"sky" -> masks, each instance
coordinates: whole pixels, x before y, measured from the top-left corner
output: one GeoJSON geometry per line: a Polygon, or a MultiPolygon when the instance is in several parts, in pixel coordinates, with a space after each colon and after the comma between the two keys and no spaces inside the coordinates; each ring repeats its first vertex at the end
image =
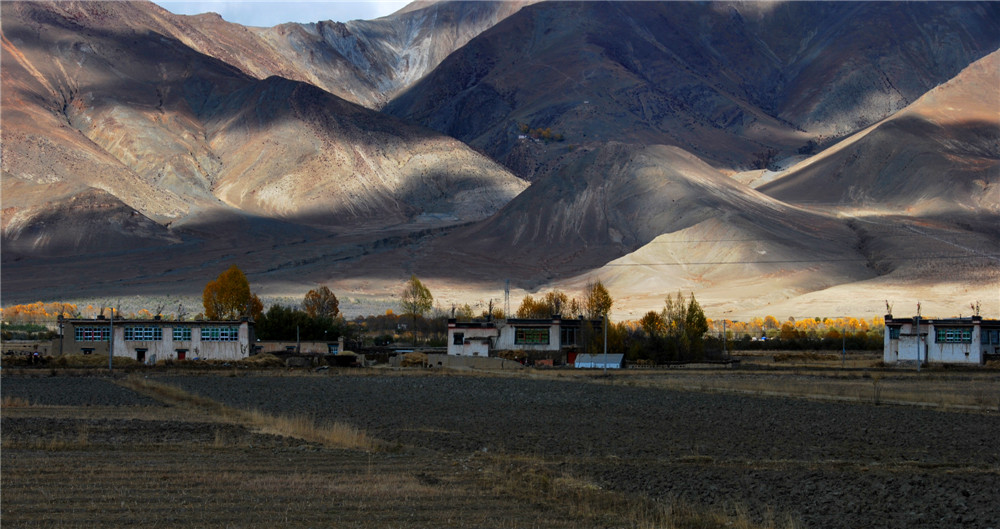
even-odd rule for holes
{"type": "Polygon", "coordinates": [[[224,20],[248,26],[270,27],[287,22],[309,23],[324,20],[331,20],[343,22],[360,19],[368,20],[391,14],[408,4],[410,0],[326,0],[302,1],[246,0],[238,1],[216,0],[190,1],[155,0],[155,3],[173,13],[189,15],[213,12],[220,14],[224,20]]]}

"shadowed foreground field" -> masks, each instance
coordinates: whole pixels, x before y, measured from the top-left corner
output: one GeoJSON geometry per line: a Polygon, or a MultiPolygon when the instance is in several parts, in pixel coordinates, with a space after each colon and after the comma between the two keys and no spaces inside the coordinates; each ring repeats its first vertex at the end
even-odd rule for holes
{"type": "Polygon", "coordinates": [[[319,375],[153,375],[128,378],[3,376],[3,521],[11,527],[61,527],[147,525],[198,527],[712,527],[997,527],[1000,507],[994,492],[1000,489],[1000,416],[995,412],[946,412],[910,407],[684,391],[574,377],[569,379],[451,375],[409,376],[357,371],[319,375]],[[349,435],[324,435],[336,425],[348,425],[349,435]]]}

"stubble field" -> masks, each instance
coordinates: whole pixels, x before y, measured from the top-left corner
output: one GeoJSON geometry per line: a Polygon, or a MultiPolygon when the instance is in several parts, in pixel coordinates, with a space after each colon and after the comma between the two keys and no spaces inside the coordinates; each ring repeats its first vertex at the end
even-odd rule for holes
{"type": "Polygon", "coordinates": [[[128,378],[3,376],[3,520],[12,527],[59,527],[145,525],[200,527],[316,527],[887,527],[999,527],[1000,415],[995,411],[956,412],[916,407],[656,388],[650,381],[678,376],[670,372],[648,373],[639,378],[578,376],[561,378],[535,373],[503,377],[480,374],[403,373],[375,370],[289,376],[285,373],[156,374],[128,378]],[[319,438],[247,417],[290,417],[322,427],[349,425],[361,436],[319,438]]]}

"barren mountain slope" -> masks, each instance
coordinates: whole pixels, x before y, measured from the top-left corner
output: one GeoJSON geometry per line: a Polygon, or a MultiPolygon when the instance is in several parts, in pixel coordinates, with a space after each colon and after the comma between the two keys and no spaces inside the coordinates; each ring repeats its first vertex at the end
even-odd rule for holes
{"type": "MultiPolygon", "coordinates": [[[[449,54],[489,27],[535,0],[518,0],[509,2],[487,1],[434,2],[414,3],[410,8],[376,20],[355,20],[342,23],[329,20],[306,24],[288,23],[269,28],[249,27],[227,22],[214,13],[195,16],[173,15],[152,4],[141,2],[134,3],[135,16],[145,24],[199,52],[238,68],[247,75],[260,79],[277,76],[312,84],[344,99],[374,109],[380,108],[395,94],[413,84],[436,66],[449,54]]],[[[337,4],[330,2],[330,17],[335,16],[337,4]]]]}
{"type": "Polygon", "coordinates": [[[972,64],[953,79],[930,91],[905,109],[789,170],[787,175],[758,189],[782,201],[870,209],[912,215],[982,212],[1000,215],[1000,61],[1000,50],[972,64]]]}
{"type": "Polygon", "coordinates": [[[789,175],[758,189],[786,203],[797,203],[814,210],[827,209],[855,232],[854,250],[814,261],[802,250],[776,254],[773,247],[790,238],[753,235],[717,218],[659,238],[639,250],[566,284],[575,285],[590,277],[600,277],[631,306],[657,308],[671,287],[698,292],[702,304],[735,317],[746,317],[765,310],[783,314],[882,314],[885,301],[905,303],[909,311],[920,301],[929,313],[949,315],[977,300],[993,314],[1000,306],[1000,158],[1000,54],[996,51],[966,68],[955,78],[929,92],[906,109],[789,170],[789,175]],[[705,244],[722,233],[726,244],[705,244]],[[858,274],[857,264],[867,267],[858,274]],[[734,301],[733,291],[742,293],[734,301]]]}
{"type": "MultiPolygon", "coordinates": [[[[488,220],[456,231],[435,242],[436,252],[450,260],[463,260],[459,253],[493,258],[499,268],[512,271],[512,277],[534,284],[589,270],[645,245],[664,234],[676,233],[712,219],[719,229],[753,233],[753,240],[774,240],[776,245],[787,248],[786,258],[794,249],[806,259],[826,259],[852,251],[857,238],[843,223],[785,205],[728,178],[694,156],[675,147],[610,144],[596,148],[576,150],[560,172],[534,184],[488,220]],[[531,267],[544,269],[546,276],[532,277],[531,267]],[[528,263],[522,270],[518,263],[528,263]]],[[[685,254],[690,248],[681,245],[672,249],[685,254]]],[[[856,271],[846,275],[864,277],[856,271]]]]}
{"type": "MultiPolygon", "coordinates": [[[[20,251],[74,239],[81,245],[52,251],[83,253],[96,249],[86,244],[94,238],[36,237],[32,243],[17,240],[37,232],[41,222],[57,230],[57,221],[43,210],[66,211],[68,223],[79,213],[93,230],[119,230],[118,226],[100,226],[102,217],[83,213],[84,208],[127,207],[162,224],[201,224],[196,215],[229,207],[267,217],[282,216],[321,225],[362,222],[396,223],[424,213],[438,214],[451,222],[483,218],[519,192],[526,185],[491,161],[454,140],[343,101],[312,86],[276,78],[259,81],[141,25],[143,6],[117,2],[49,3],[3,3],[4,249],[20,251]],[[89,199],[68,203],[78,193],[88,193],[89,199]],[[89,188],[101,188],[106,194],[89,194],[89,188]]],[[[144,228],[136,236],[151,236],[152,232],[144,228]]]]}
{"type": "Polygon", "coordinates": [[[990,3],[787,2],[783,3],[603,2],[546,2],[526,7],[488,30],[444,61],[433,73],[385,107],[392,114],[413,119],[484,150],[522,176],[533,180],[550,170],[558,170],[558,158],[572,145],[601,141],[677,145],[718,167],[735,170],[769,162],[772,150],[779,157],[807,147],[807,141],[850,133],[890,115],[1000,45],[1000,4],[990,3]],[[518,140],[518,123],[562,134],[566,141],[543,148],[518,140]]]}
{"type": "Polygon", "coordinates": [[[619,301],[616,319],[660,307],[665,293],[692,290],[713,314],[878,315],[884,299],[919,299],[931,307],[982,299],[986,310],[1000,288],[996,58],[989,56],[894,117],[894,113],[1000,45],[1000,3],[630,2],[421,3],[377,21],[246,28],[211,16],[177,17],[145,2],[4,2],[2,8],[3,301],[142,294],[197,295],[205,281],[237,262],[262,294],[296,299],[320,281],[344,296],[375,298],[387,309],[411,271],[422,276],[442,304],[496,298],[508,277],[516,292],[558,286],[576,292],[588,279],[603,278],[619,301]],[[727,177],[735,171],[769,165],[791,153],[808,159],[762,193],[727,177]],[[389,95],[413,85],[387,108],[396,116],[413,119],[453,138],[344,100],[379,108],[389,95]],[[812,152],[863,128],[867,130],[812,157],[812,152]],[[482,152],[535,181],[528,186],[482,152]]]}
{"type": "Polygon", "coordinates": [[[446,57],[477,35],[523,7],[538,0],[518,0],[514,1],[470,1],[415,3],[408,9],[374,20],[358,20],[341,23],[328,21],[311,24],[285,24],[271,28],[254,29],[255,33],[302,72],[292,78],[309,82],[339,96],[371,108],[380,109],[393,97],[416,82],[433,69],[446,57]]]}

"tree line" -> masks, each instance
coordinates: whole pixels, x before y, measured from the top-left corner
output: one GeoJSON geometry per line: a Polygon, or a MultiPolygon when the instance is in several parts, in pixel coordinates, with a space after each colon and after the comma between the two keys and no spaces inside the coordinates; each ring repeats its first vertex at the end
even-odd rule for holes
{"type": "MultiPolygon", "coordinates": [[[[235,264],[205,285],[202,296],[203,312],[195,315],[194,319],[222,320],[253,319],[257,338],[264,340],[285,340],[332,341],[344,336],[356,347],[408,342],[414,345],[445,346],[448,319],[502,319],[509,316],[491,302],[485,310],[475,310],[468,304],[452,307],[450,314],[434,306],[434,299],[429,289],[413,274],[400,292],[401,315],[390,310],[381,315],[359,316],[348,322],[341,314],[337,297],[328,287],[320,285],[308,292],[296,306],[273,304],[265,311],[259,296],[253,292],[245,275],[235,264]]],[[[651,364],[704,360],[707,354],[723,349],[781,349],[826,348],[876,349],[881,347],[884,321],[878,317],[868,320],[853,318],[810,318],[780,322],[771,315],[746,321],[712,320],[707,317],[693,294],[678,293],[666,296],[662,310],[646,312],[638,321],[607,322],[608,352],[625,354],[630,361],[651,364]]],[[[585,318],[592,321],[607,319],[615,300],[601,281],[590,281],[577,298],[558,290],[523,297],[512,318],[543,319],[558,315],[564,318],[585,318]]],[[[125,316],[116,307],[38,302],[2,308],[5,336],[16,330],[37,334],[43,329],[31,327],[63,317],[125,316]]],[[[136,319],[159,317],[183,319],[187,316],[179,309],[176,315],[164,314],[162,305],[153,310],[143,309],[127,316],[136,319]]],[[[603,350],[603,330],[589,329],[594,324],[588,323],[586,350],[591,353],[603,350]]]]}

